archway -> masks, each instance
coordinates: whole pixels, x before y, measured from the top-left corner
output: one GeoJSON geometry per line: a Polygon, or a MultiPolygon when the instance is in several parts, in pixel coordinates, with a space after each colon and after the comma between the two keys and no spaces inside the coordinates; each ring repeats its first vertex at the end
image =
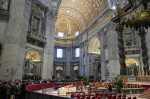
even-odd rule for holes
{"type": "Polygon", "coordinates": [[[131,58],[130,59],[126,59],[125,64],[126,62],[127,70],[127,74],[129,75],[133,75],[134,74],[136,76],[141,75],[142,71],[140,70],[142,70],[139,65],[139,61],[137,59],[131,58]],[[131,71],[132,70],[134,71],[131,71]]]}
{"type": "Polygon", "coordinates": [[[91,79],[95,78],[93,79],[100,79],[101,77],[100,78],[101,73],[101,69],[100,54],[101,54],[100,51],[100,41],[97,37],[93,37],[90,41],[88,48],[88,51],[89,55],[88,53],[89,57],[89,78],[91,79]]]}
{"type": "Polygon", "coordinates": [[[26,78],[26,76],[30,76],[41,77],[41,72],[42,66],[41,57],[39,52],[35,50],[31,50],[27,52],[25,56],[24,70],[24,74],[23,74],[26,78]]]}
{"type": "Polygon", "coordinates": [[[88,47],[88,53],[100,54],[100,42],[98,38],[95,37],[91,39],[88,47]]]}
{"type": "Polygon", "coordinates": [[[130,64],[136,64],[134,65],[139,66],[139,63],[137,59],[128,59],[125,61],[126,65],[126,66],[130,66],[130,64]]]}
{"type": "Polygon", "coordinates": [[[73,69],[73,79],[77,79],[78,75],[78,69],[79,67],[78,66],[74,66],[73,69]]]}
{"type": "Polygon", "coordinates": [[[57,66],[56,69],[56,78],[59,79],[63,78],[63,70],[64,70],[62,66],[57,66]]]}
{"type": "Polygon", "coordinates": [[[33,62],[34,61],[35,62],[36,61],[40,61],[41,59],[40,60],[40,55],[38,51],[34,50],[32,50],[28,52],[27,51],[26,58],[27,59],[31,58],[33,62]]]}

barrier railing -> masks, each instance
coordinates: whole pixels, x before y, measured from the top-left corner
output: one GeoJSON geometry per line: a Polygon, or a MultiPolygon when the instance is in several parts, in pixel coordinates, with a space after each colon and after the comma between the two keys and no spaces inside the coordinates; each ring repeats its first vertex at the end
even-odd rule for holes
{"type": "Polygon", "coordinates": [[[31,91],[33,91],[43,89],[54,87],[54,83],[45,83],[47,84],[42,84],[30,85],[26,86],[26,90],[31,91]]]}

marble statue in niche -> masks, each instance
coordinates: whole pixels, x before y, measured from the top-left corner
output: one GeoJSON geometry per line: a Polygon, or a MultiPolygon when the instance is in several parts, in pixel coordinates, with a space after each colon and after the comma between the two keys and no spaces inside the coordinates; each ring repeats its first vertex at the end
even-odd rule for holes
{"type": "Polygon", "coordinates": [[[148,62],[144,67],[144,74],[145,76],[149,76],[150,75],[149,71],[150,73],[149,68],[148,62]]]}
{"type": "Polygon", "coordinates": [[[104,40],[103,42],[105,47],[108,43],[107,32],[105,32],[104,37],[103,41],[104,40]]]}
{"type": "Polygon", "coordinates": [[[108,59],[106,62],[106,73],[109,74],[110,65],[109,64],[108,59]]]}
{"type": "Polygon", "coordinates": [[[57,79],[60,79],[61,78],[60,73],[61,72],[57,72],[57,79]]]}
{"type": "Polygon", "coordinates": [[[125,43],[127,46],[131,46],[132,44],[132,34],[130,33],[126,33],[125,36],[125,43]]]}
{"type": "Polygon", "coordinates": [[[24,69],[25,75],[33,75],[33,71],[35,67],[34,64],[33,59],[32,61],[32,56],[30,56],[30,58],[25,61],[25,71],[24,69]]]}
{"type": "Polygon", "coordinates": [[[128,75],[137,76],[138,74],[138,65],[137,67],[135,63],[133,64],[129,64],[129,67],[127,67],[127,73],[128,75]]]}
{"type": "Polygon", "coordinates": [[[35,12],[42,15],[44,14],[43,8],[37,4],[36,3],[33,7],[34,12],[35,12]]]}
{"type": "Polygon", "coordinates": [[[34,16],[32,16],[31,26],[31,30],[38,33],[39,31],[39,29],[40,19],[34,16]]]}
{"type": "Polygon", "coordinates": [[[0,0],[0,9],[7,10],[8,10],[9,2],[9,0],[0,0]]]}

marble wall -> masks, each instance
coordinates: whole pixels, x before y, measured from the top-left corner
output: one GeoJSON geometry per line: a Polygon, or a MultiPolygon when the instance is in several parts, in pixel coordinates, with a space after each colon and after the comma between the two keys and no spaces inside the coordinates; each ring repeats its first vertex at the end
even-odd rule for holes
{"type": "MultiPolygon", "coordinates": [[[[0,27],[1,25],[0,34],[0,42],[4,43],[3,44],[3,47],[2,60],[0,68],[0,79],[6,79],[4,80],[15,79],[21,79],[23,75],[23,67],[24,63],[25,55],[27,51],[27,48],[35,49],[39,48],[37,46],[30,44],[27,43],[27,35],[29,28],[29,23],[31,12],[31,4],[32,4],[30,0],[14,0],[10,3],[9,12],[9,20],[0,20],[0,27]]],[[[54,42],[54,38],[55,24],[57,12],[57,7],[53,7],[50,5],[44,0],[39,0],[42,4],[48,8],[47,16],[46,17],[47,19],[45,25],[45,29],[44,33],[46,38],[47,38],[45,47],[43,49],[43,60],[42,78],[45,79],[51,78],[53,73],[53,60],[54,42]]]]}

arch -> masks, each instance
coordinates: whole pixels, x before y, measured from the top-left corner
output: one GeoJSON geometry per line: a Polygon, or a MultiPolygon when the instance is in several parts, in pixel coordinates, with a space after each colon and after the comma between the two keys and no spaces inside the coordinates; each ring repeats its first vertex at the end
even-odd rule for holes
{"type": "Polygon", "coordinates": [[[74,66],[73,70],[78,70],[78,66],[74,66]]]}
{"type": "Polygon", "coordinates": [[[97,37],[93,37],[90,41],[88,48],[88,53],[91,53],[100,54],[100,42],[98,38],[97,37]]]}
{"type": "Polygon", "coordinates": [[[62,66],[58,66],[57,65],[56,70],[63,70],[63,67],[62,66]]]}
{"type": "Polygon", "coordinates": [[[132,58],[130,59],[126,59],[125,64],[126,62],[126,66],[130,66],[130,64],[136,64],[136,66],[139,66],[139,61],[136,59],[132,58]]]}
{"type": "Polygon", "coordinates": [[[41,61],[39,52],[35,50],[31,50],[27,52],[26,55],[26,59],[32,58],[33,61],[41,61]]]}

